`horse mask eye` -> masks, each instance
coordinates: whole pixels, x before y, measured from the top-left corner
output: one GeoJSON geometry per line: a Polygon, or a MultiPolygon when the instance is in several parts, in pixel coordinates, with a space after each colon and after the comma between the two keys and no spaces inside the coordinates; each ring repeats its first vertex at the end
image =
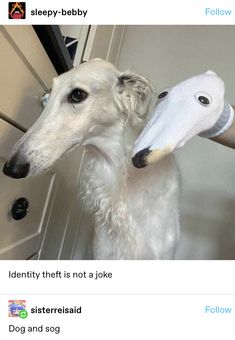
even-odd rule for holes
{"type": "Polygon", "coordinates": [[[68,99],[69,103],[73,103],[74,104],[79,103],[86,99],[88,95],[85,91],[78,88],[77,88],[73,90],[72,90],[70,94],[68,95],[68,99]]]}
{"type": "Polygon", "coordinates": [[[196,97],[197,101],[202,105],[205,106],[209,106],[211,104],[212,100],[209,95],[203,94],[197,94],[196,97]]]}
{"type": "Polygon", "coordinates": [[[199,96],[198,98],[199,102],[203,104],[204,105],[209,105],[210,103],[209,99],[207,97],[203,96],[199,96]]]}

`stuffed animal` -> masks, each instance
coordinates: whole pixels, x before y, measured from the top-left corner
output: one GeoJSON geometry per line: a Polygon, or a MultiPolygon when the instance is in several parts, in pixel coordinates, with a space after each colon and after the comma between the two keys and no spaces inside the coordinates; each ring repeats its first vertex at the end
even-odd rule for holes
{"type": "Polygon", "coordinates": [[[234,112],[232,108],[229,104],[224,103],[224,82],[212,70],[188,79],[171,88],[165,89],[159,94],[155,111],[135,143],[132,160],[135,167],[140,168],[157,161],[166,155],[181,147],[193,137],[199,134],[203,137],[211,138],[220,135],[229,128],[233,120],[234,112]]]}

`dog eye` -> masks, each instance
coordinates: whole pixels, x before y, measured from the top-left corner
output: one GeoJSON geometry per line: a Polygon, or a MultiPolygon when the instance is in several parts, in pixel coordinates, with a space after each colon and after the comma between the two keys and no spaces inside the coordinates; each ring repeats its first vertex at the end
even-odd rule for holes
{"type": "Polygon", "coordinates": [[[77,88],[73,90],[72,90],[70,94],[68,95],[68,99],[69,103],[75,103],[73,104],[79,103],[86,99],[88,95],[87,92],[84,91],[78,88],[77,88]]]}
{"type": "Polygon", "coordinates": [[[209,106],[211,104],[212,100],[210,96],[204,93],[198,93],[196,96],[197,101],[202,105],[205,106],[209,106]]]}

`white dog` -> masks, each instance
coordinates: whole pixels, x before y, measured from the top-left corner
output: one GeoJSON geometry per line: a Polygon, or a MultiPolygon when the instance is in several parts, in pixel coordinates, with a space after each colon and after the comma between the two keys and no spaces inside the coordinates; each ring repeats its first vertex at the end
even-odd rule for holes
{"type": "Polygon", "coordinates": [[[172,156],[168,156],[156,164],[143,169],[136,169],[131,162],[131,158],[134,142],[142,130],[151,111],[156,103],[156,97],[150,83],[143,77],[129,72],[121,73],[112,65],[100,59],[94,59],[54,79],[51,95],[45,110],[37,121],[15,146],[3,170],[6,175],[15,178],[19,178],[40,174],[53,164],[62,154],[76,146],[85,146],[89,157],[86,172],[86,189],[85,193],[87,206],[94,215],[94,235],[93,250],[95,259],[173,259],[176,245],[179,235],[178,199],[178,171],[172,156]]]}

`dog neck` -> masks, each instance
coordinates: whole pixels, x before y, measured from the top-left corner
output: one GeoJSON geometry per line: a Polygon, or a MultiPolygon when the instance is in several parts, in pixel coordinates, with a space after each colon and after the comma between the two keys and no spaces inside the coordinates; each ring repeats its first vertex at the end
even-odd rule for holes
{"type": "Polygon", "coordinates": [[[86,171],[84,171],[84,192],[86,196],[86,208],[91,212],[95,219],[95,224],[98,228],[102,228],[109,238],[113,235],[119,234],[118,240],[122,238],[126,240],[126,235],[129,235],[126,245],[128,251],[135,246],[135,230],[133,222],[128,213],[128,198],[130,194],[129,189],[128,181],[133,175],[137,171],[132,164],[131,160],[131,156],[135,140],[143,127],[144,122],[137,124],[132,124],[128,120],[127,122],[119,120],[91,139],[87,145],[87,156],[86,171]]]}
{"type": "Polygon", "coordinates": [[[119,122],[114,125],[107,128],[100,134],[89,139],[89,144],[86,145],[90,159],[94,159],[98,164],[98,162],[102,163],[106,167],[110,167],[114,171],[125,171],[132,165],[131,160],[131,154],[134,146],[134,142],[138,135],[137,131],[128,125],[124,125],[123,122],[119,122]]]}

